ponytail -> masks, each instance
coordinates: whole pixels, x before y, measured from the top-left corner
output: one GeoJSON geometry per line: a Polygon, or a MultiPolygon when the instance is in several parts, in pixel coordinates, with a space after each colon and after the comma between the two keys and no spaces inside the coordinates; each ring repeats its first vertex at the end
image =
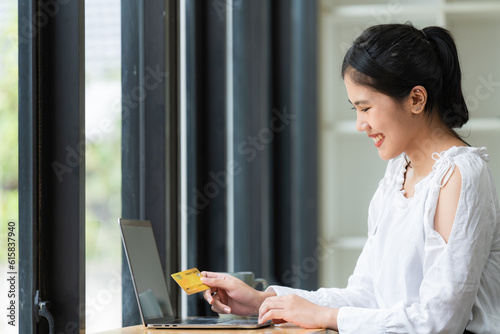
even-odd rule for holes
{"type": "Polygon", "coordinates": [[[401,102],[407,99],[413,87],[420,85],[426,88],[428,95],[424,111],[428,115],[437,112],[441,120],[453,135],[460,138],[453,129],[459,128],[468,121],[469,116],[461,88],[461,72],[455,43],[449,31],[440,27],[428,27],[421,30],[416,29],[410,24],[384,24],[374,26],[367,29],[356,39],[346,54],[342,66],[342,77],[350,69],[349,75],[353,81],[360,85],[367,86],[387,95],[401,102]]]}
{"type": "Polygon", "coordinates": [[[443,81],[441,93],[437,97],[437,105],[441,118],[448,128],[459,128],[467,122],[469,118],[468,109],[466,105],[461,86],[462,76],[456,46],[450,33],[445,29],[438,27],[428,27],[421,30],[434,49],[439,59],[443,81]]]}

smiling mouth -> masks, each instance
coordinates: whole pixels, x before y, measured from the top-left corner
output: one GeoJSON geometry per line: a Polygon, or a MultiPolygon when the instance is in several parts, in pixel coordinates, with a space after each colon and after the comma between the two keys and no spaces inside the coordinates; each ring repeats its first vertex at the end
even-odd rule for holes
{"type": "Polygon", "coordinates": [[[378,147],[382,144],[383,140],[386,137],[382,134],[378,134],[378,135],[371,137],[372,138],[374,142],[376,147],[378,147]]]}
{"type": "Polygon", "coordinates": [[[372,137],[373,141],[376,143],[377,143],[385,137],[381,134],[377,135],[379,136],[372,137]]]}

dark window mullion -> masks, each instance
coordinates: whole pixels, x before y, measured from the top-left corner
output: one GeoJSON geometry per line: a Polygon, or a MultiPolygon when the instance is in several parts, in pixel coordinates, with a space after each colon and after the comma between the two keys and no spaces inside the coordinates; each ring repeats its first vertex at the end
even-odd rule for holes
{"type": "MultiPolygon", "coordinates": [[[[122,169],[122,214],[123,218],[144,219],[151,221],[165,274],[178,270],[178,233],[177,226],[178,200],[177,194],[178,170],[177,130],[178,108],[177,76],[178,30],[178,6],[176,1],[147,1],[123,0],[122,5],[122,169]]],[[[141,322],[127,262],[123,255],[122,266],[122,322],[124,326],[137,324],[141,322]]],[[[177,292],[171,291],[174,302],[174,311],[178,311],[177,292]]]]}
{"type": "MultiPolygon", "coordinates": [[[[144,161],[144,151],[141,145],[141,137],[143,133],[141,126],[141,122],[144,100],[140,98],[142,83],[141,75],[143,71],[143,58],[141,54],[142,36],[143,29],[141,25],[143,21],[142,15],[144,2],[140,1],[131,0],[122,2],[121,10],[122,58],[122,192],[122,217],[129,219],[144,219],[144,195],[143,186],[144,174],[142,168],[144,161]]],[[[139,325],[141,321],[129,268],[124,252],[122,248],[122,326],[139,325]]]]}
{"type": "MultiPolygon", "coordinates": [[[[39,222],[40,262],[40,297],[50,302],[50,310],[54,316],[56,332],[61,332],[85,328],[85,281],[85,73],[84,2],[74,0],[63,4],[54,3],[53,11],[57,11],[57,15],[47,15],[47,7],[40,7],[40,15],[48,17],[45,25],[41,24],[39,28],[40,47],[38,56],[40,81],[38,87],[40,127],[41,135],[39,144],[42,169],[39,176],[41,213],[39,222]]],[[[44,318],[41,323],[47,323],[44,318]]]]}
{"type": "Polygon", "coordinates": [[[39,2],[19,1],[19,110],[20,228],[20,329],[22,333],[36,333],[47,328],[47,321],[42,318],[38,327],[33,319],[35,314],[34,300],[35,292],[39,289],[42,300],[50,302],[50,310],[55,320],[55,332],[85,329],[84,309],[85,301],[85,183],[84,51],[84,3],[80,1],[71,1],[64,4],[55,3],[51,6],[39,6],[39,2]],[[47,10],[52,11],[58,15],[48,15],[47,10]]]}
{"type": "Polygon", "coordinates": [[[19,107],[19,225],[19,289],[19,326],[21,333],[31,334],[36,332],[36,326],[33,318],[34,310],[33,302],[37,288],[38,271],[37,266],[37,256],[36,252],[37,246],[36,230],[38,211],[38,178],[37,167],[38,163],[37,144],[37,130],[36,87],[37,78],[36,63],[32,60],[36,59],[37,39],[32,36],[32,28],[31,21],[36,11],[36,7],[32,1],[28,0],[19,1],[19,22],[18,26],[19,34],[19,87],[18,91],[19,107]]]}

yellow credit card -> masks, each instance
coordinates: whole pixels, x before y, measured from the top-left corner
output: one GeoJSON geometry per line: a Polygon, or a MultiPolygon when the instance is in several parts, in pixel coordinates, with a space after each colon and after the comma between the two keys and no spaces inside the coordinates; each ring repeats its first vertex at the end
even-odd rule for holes
{"type": "Polygon", "coordinates": [[[201,275],[200,271],[196,268],[192,268],[187,270],[172,274],[171,276],[181,287],[185,292],[189,295],[209,289],[211,288],[204,284],[200,280],[201,275]]]}

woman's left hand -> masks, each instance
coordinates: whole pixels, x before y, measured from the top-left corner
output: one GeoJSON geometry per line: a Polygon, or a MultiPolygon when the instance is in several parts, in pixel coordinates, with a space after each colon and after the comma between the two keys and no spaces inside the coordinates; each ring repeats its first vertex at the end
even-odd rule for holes
{"type": "Polygon", "coordinates": [[[263,323],[271,319],[276,324],[288,322],[304,328],[327,328],[337,330],[337,321],[338,309],[331,308],[320,306],[294,294],[291,295],[268,297],[262,304],[259,310],[259,322],[263,323]]]}

